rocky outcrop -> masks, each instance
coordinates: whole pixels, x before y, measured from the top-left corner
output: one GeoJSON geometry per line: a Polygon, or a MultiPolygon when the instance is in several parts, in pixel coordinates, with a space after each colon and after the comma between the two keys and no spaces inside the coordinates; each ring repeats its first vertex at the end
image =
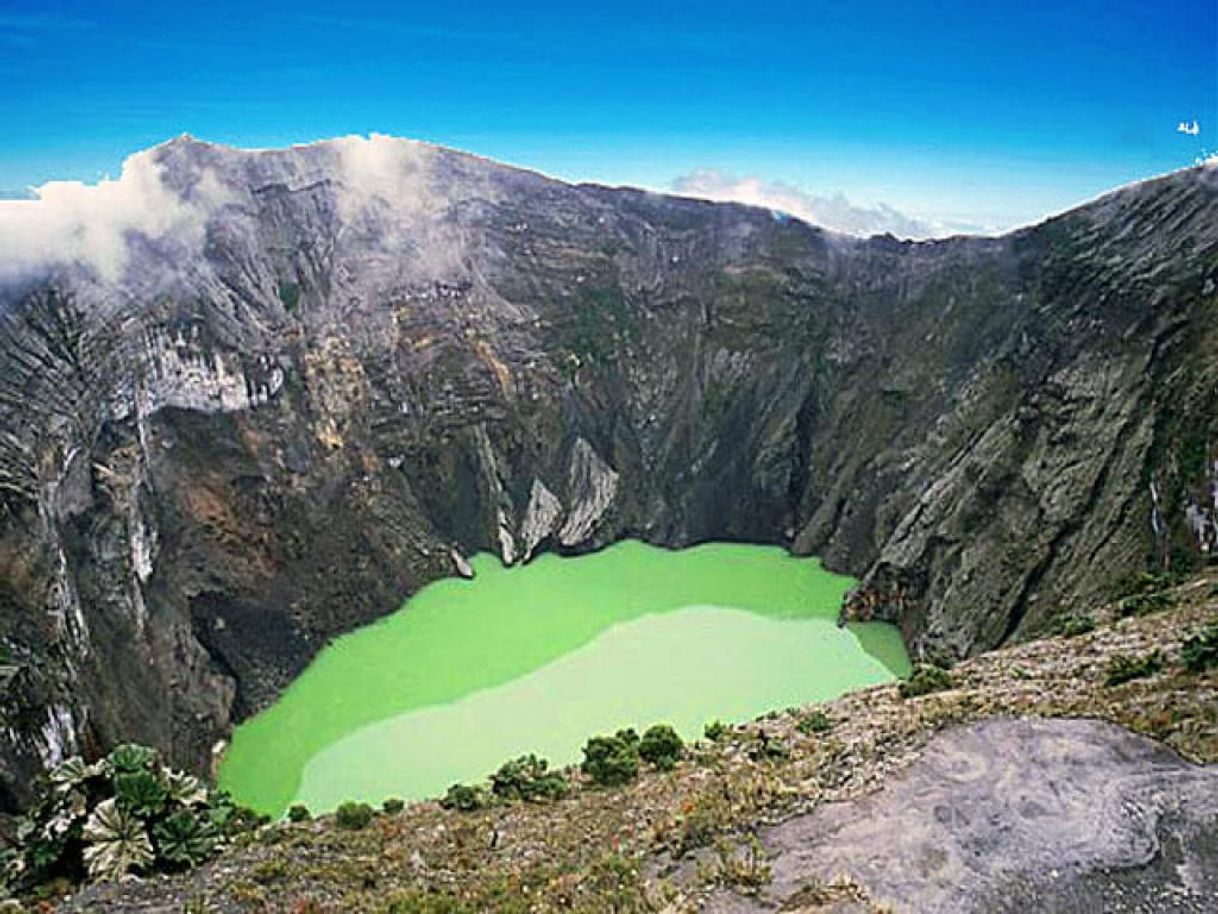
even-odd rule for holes
{"type": "Polygon", "coordinates": [[[558,533],[559,542],[566,547],[574,547],[588,539],[593,533],[612,503],[617,491],[618,474],[600,458],[584,438],[578,438],[572,452],[568,488],[575,500],[568,511],[566,519],[558,533]]]}
{"type": "Polygon", "coordinates": [[[392,609],[422,584],[455,571],[453,555],[491,549],[510,563],[544,550],[587,551],[627,535],[675,546],[717,537],[783,543],[863,579],[847,611],[898,620],[913,649],[969,654],[1038,630],[1055,604],[1098,600],[1134,569],[1200,561],[1212,547],[1218,260],[1218,169],[1194,169],[1123,190],[1047,223],[1003,238],[913,243],[843,238],[759,209],[562,182],[404,140],[343,141],[279,151],[243,152],[180,138],[141,159],[183,212],[165,233],[127,232],[121,263],[73,261],[8,280],[0,292],[0,633],[6,670],[0,714],[0,807],[18,805],[34,771],[61,752],[135,739],[161,746],[174,763],[206,770],[216,738],[274,697],[329,638],[392,609]]]}
{"type": "Polygon", "coordinates": [[[1112,724],[1081,720],[1024,721],[995,719],[938,734],[907,773],[863,800],[832,804],[759,831],[773,877],[760,898],[750,899],[724,892],[704,908],[715,912],[794,910],[801,890],[845,877],[865,890],[872,902],[908,912],[1137,911],[1200,913],[1209,909],[1218,887],[1218,768],[1191,765],[1164,747],[1112,724]]]}
{"type": "Polygon", "coordinates": [[[527,561],[542,542],[553,533],[563,511],[561,503],[558,499],[540,480],[534,478],[523,521],[520,530],[524,548],[523,558],[527,561]]]}

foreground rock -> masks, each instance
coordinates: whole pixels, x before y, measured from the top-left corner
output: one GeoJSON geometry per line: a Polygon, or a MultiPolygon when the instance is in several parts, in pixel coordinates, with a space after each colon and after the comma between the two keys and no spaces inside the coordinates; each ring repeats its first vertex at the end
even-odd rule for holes
{"type": "Polygon", "coordinates": [[[21,806],[35,772],[77,750],[93,755],[125,739],[160,747],[174,764],[204,772],[233,724],[269,703],[331,637],[390,611],[425,582],[461,570],[451,555],[491,550],[514,562],[546,549],[586,551],[627,535],[673,546],[714,538],[786,543],[864,581],[848,611],[898,620],[913,649],[964,656],[1042,631],[1057,604],[1092,605],[1141,568],[1192,564],[1215,542],[1213,352],[1218,351],[1218,168],[1197,168],[1125,189],[1051,221],[1001,238],[912,243],[842,238],[759,209],[559,182],[456,152],[382,137],[250,153],[181,138],[138,157],[131,166],[179,218],[161,232],[123,235],[106,265],[61,264],[0,287],[0,812],[21,806]]]}
{"type": "Polygon", "coordinates": [[[1218,766],[1198,767],[1147,739],[1110,724],[1081,720],[992,720],[950,730],[932,739],[917,762],[902,776],[865,800],[832,804],[760,832],[773,878],[759,900],[720,894],[706,910],[726,912],[789,910],[808,889],[844,876],[865,890],[872,901],[910,912],[1174,912],[1204,914],[1218,897],[1218,766]]]}

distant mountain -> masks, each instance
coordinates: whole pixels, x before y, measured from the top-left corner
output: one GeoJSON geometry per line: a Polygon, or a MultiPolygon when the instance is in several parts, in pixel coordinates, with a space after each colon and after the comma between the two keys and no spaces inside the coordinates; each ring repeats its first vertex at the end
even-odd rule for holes
{"type": "Polygon", "coordinates": [[[971,654],[1044,629],[1058,606],[1095,604],[1142,570],[1203,562],[1216,538],[1214,424],[1218,416],[1218,170],[1199,167],[1125,189],[1008,237],[915,242],[836,235],[762,209],[557,181],[454,151],[387,138],[340,140],[283,150],[239,151],[183,137],[138,156],[96,196],[48,201],[36,221],[0,224],[0,634],[7,659],[0,714],[0,806],[23,802],[32,772],[70,752],[131,739],[163,747],[173,761],[204,771],[233,722],[267,704],[329,638],[390,610],[427,581],[456,572],[453,554],[492,549],[511,563],[547,549],[580,552],[629,535],[672,546],[718,538],[784,543],[863,579],[846,611],[899,621],[914,653],[971,654]]]}

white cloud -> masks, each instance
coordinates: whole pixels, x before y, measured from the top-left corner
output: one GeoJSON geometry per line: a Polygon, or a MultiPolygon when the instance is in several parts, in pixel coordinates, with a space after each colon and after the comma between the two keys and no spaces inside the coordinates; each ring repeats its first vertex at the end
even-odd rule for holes
{"type": "MultiPolygon", "coordinates": [[[[92,269],[102,279],[113,282],[121,278],[127,261],[129,236],[134,233],[157,239],[173,236],[188,243],[201,244],[206,217],[203,194],[195,194],[196,202],[188,203],[165,183],[163,169],[154,158],[154,149],[128,156],[118,179],[106,178],[92,185],[77,181],[53,181],[34,188],[35,200],[0,200],[0,280],[13,280],[37,270],[60,264],[80,264],[92,269]]],[[[201,186],[214,192],[214,182],[201,182],[201,186]]]]}
{"type": "Polygon", "coordinates": [[[1198,136],[1200,132],[1200,128],[1198,123],[1195,119],[1190,123],[1186,121],[1181,121],[1177,126],[1176,130],[1180,133],[1191,136],[1198,136]]]}
{"type": "Polygon", "coordinates": [[[417,141],[374,133],[367,137],[354,135],[338,138],[328,142],[338,151],[340,164],[348,192],[339,198],[344,219],[352,219],[372,199],[379,199],[389,204],[392,209],[409,214],[415,214],[427,207],[429,191],[428,166],[432,148],[417,141]]]}
{"type": "Polygon", "coordinates": [[[867,206],[854,204],[842,193],[826,196],[810,194],[790,185],[778,182],[768,182],[758,177],[740,177],[713,170],[702,170],[676,178],[671,187],[678,194],[720,201],[731,201],[763,207],[789,214],[810,223],[830,230],[858,236],[867,236],[889,232],[899,237],[924,238],[951,234],[948,228],[904,213],[886,204],[867,206]]]}

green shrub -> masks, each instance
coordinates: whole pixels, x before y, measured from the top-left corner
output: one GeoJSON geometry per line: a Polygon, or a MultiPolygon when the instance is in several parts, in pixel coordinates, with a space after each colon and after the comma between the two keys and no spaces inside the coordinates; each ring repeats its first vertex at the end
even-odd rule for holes
{"type": "Polygon", "coordinates": [[[1073,613],[1055,617],[1049,629],[1051,635],[1069,638],[1079,636],[1093,631],[1096,626],[1094,617],[1086,613],[1073,613]]]}
{"type": "Polygon", "coordinates": [[[617,731],[615,736],[629,746],[637,747],[640,741],[640,737],[634,728],[624,728],[617,731]]]}
{"type": "Polygon", "coordinates": [[[309,809],[305,805],[299,804],[294,804],[287,810],[287,817],[290,822],[299,823],[310,821],[312,817],[309,809]]]}
{"type": "Polygon", "coordinates": [[[705,725],[703,734],[706,739],[713,742],[720,740],[729,732],[729,727],[719,720],[715,720],[705,725]]]}
{"type": "Polygon", "coordinates": [[[115,748],[101,763],[112,775],[123,773],[133,773],[152,770],[156,765],[158,756],[155,750],[145,746],[134,744],[124,744],[115,748]]]}
{"type": "Polygon", "coordinates": [[[446,808],[467,812],[475,811],[484,808],[489,805],[490,799],[485,789],[475,785],[454,784],[449,787],[445,797],[439,802],[446,808]]]}
{"type": "Polygon", "coordinates": [[[189,810],[182,809],[168,816],[153,826],[153,836],[160,856],[167,861],[183,868],[196,866],[206,860],[214,851],[217,838],[215,826],[208,820],[196,816],[189,810]]]}
{"type": "Polygon", "coordinates": [[[120,806],[125,810],[143,818],[153,817],[162,810],[168,798],[168,791],[162,780],[147,771],[116,774],[114,778],[115,795],[120,806]]]}
{"type": "Polygon", "coordinates": [[[790,748],[783,739],[773,737],[765,730],[760,728],[753,733],[753,738],[749,745],[748,751],[749,757],[757,761],[771,762],[789,759],[791,752],[790,748]]]}
{"type": "Polygon", "coordinates": [[[1158,651],[1154,651],[1141,657],[1131,657],[1124,655],[1118,655],[1112,658],[1109,664],[1104,683],[1109,686],[1116,686],[1132,680],[1149,676],[1159,672],[1162,668],[1162,657],[1158,651]]]}
{"type": "Polygon", "coordinates": [[[1118,613],[1121,617],[1140,616],[1166,609],[1174,605],[1175,597],[1171,592],[1150,592],[1126,597],[1118,603],[1118,613]]]}
{"type": "Polygon", "coordinates": [[[1175,603],[1176,597],[1169,589],[1180,583],[1181,575],[1170,572],[1144,572],[1125,582],[1118,595],[1117,610],[1119,616],[1126,617],[1145,614],[1168,608],[1175,603]]]}
{"type": "Polygon", "coordinates": [[[295,283],[288,282],[279,287],[279,297],[286,311],[290,314],[294,314],[298,309],[301,292],[300,286],[295,283]]]}
{"type": "Polygon", "coordinates": [[[388,815],[395,815],[401,813],[405,807],[405,803],[401,798],[391,797],[384,800],[382,804],[382,811],[388,815]]]}
{"type": "Polygon", "coordinates": [[[827,732],[834,726],[831,720],[822,710],[816,709],[798,718],[797,729],[804,734],[817,734],[827,732]]]}
{"type": "Polygon", "coordinates": [[[755,895],[772,880],[772,871],[765,851],[756,835],[751,835],[742,847],[738,847],[724,837],[715,842],[715,849],[718,859],[717,867],[708,874],[714,882],[737,889],[746,895],[755,895]]]}
{"type": "Polygon", "coordinates": [[[621,731],[613,736],[595,736],[589,739],[583,749],[584,758],[580,768],[598,784],[606,786],[615,786],[628,783],[637,777],[639,765],[639,755],[637,745],[637,734],[634,742],[629,738],[632,731],[621,731]]]}
{"type": "Polygon", "coordinates": [[[346,801],[337,808],[335,816],[337,825],[341,828],[347,830],[360,830],[366,827],[371,821],[374,815],[374,811],[370,805],[362,802],[346,801]]]}
{"type": "Polygon", "coordinates": [[[1182,646],[1181,659],[1184,666],[1190,673],[1202,673],[1212,666],[1218,666],[1218,622],[1207,625],[1196,633],[1185,639],[1182,646]]]}
{"type": "Polygon", "coordinates": [[[559,799],[567,793],[567,783],[561,772],[548,771],[548,760],[529,754],[506,762],[490,777],[492,793],[503,799],[534,801],[559,799]]]}
{"type": "Polygon", "coordinates": [[[684,755],[684,743],[681,737],[669,724],[655,724],[645,732],[638,745],[639,757],[661,770],[671,770],[684,755]]]}
{"type": "Polygon", "coordinates": [[[211,790],[193,776],[165,767],[154,750],[129,743],[116,748],[106,757],[90,765],[77,756],[65,761],[49,772],[28,812],[19,823],[8,875],[16,888],[27,889],[55,880],[110,880],[133,874],[169,872],[195,866],[209,858],[224,841],[263,822],[264,818],[234,805],[226,793],[211,790]]]}
{"type": "Polygon", "coordinates": [[[950,689],[954,684],[951,674],[940,666],[919,663],[915,665],[909,678],[899,684],[899,694],[904,699],[914,698],[935,692],[950,689]]]}

